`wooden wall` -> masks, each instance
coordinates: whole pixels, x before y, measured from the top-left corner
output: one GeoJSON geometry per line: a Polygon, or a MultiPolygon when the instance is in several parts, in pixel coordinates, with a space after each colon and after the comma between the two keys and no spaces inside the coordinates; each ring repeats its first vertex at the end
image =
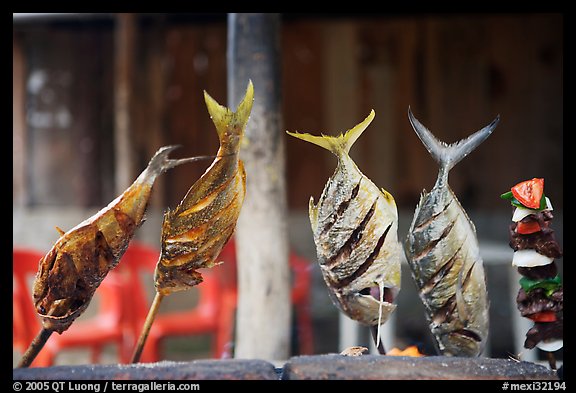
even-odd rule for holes
{"type": "MultiPolygon", "coordinates": [[[[407,119],[407,107],[442,140],[452,143],[490,123],[500,113],[501,121],[493,135],[451,172],[450,183],[467,209],[509,211],[498,195],[517,182],[533,177],[545,177],[547,191],[557,208],[563,207],[563,18],[557,14],[418,15],[413,16],[345,18],[311,17],[287,17],[283,26],[283,85],[284,127],[289,130],[334,134],[345,131],[366,117],[373,108],[377,117],[350,153],[362,171],[380,186],[393,193],[400,208],[413,209],[423,188],[432,188],[438,168],[412,130],[407,119]]],[[[103,206],[115,196],[113,181],[113,67],[114,23],[84,25],[15,26],[13,62],[14,72],[14,117],[27,120],[14,125],[14,204],[103,206]],[[34,82],[46,75],[44,91],[34,89],[34,82]]],[[[138,24],[132,108],[132,136],[135,160],[134,177],[142,170],[155,150],[163,144],[182,144],[173,156],[214,154],[219,143],[203,101],[203,89],[220,102],[226,104],[226,18],[190,23],[162,18],[138,24]]],[[[306,210],[310,195],[317,199],[335,167],[335,157],[317,147],[287,136],[288,203],[292,209],[306,210]]],[[[174,207],[209,163],[197,163],[174,169],[160,181],[153,205],[174,207]]]]}
{"type": "MultiPolygon", "coordinates": [[[[422,188],[431,189],[437,174],[437,167],[409,125],[407,118],[407,107],[440,139],[452,143],[487,125],[500,113],[501,121],[493,135],[451,172],[450,183],[466,208],[508,210],[497,197],[516,182],[534,177],[545,177],[547,190],[557,207],[562,207],[563,181],[562,118],[563,114],[562,79],[563,38],[561,15],[428,16],[328,21],[302,21],[287,25],[285,31],[285,50],[286,128],[294,130],[308,130],[332,134],[346,130],[364,118],[372,107],[376,112],[376,118],[351,152],[361,170],[377,184],[391,191],[401,208],[414,208],[422,188]],[[308,61],[305,69],[299,64],[308,61]]],[[[291,207],[305,208],[309,195],[319,196],[326,178],[333,172],[335,161],[314,146],[305,146],[301,141],[289,141],[289,178],[291,207]]]]}

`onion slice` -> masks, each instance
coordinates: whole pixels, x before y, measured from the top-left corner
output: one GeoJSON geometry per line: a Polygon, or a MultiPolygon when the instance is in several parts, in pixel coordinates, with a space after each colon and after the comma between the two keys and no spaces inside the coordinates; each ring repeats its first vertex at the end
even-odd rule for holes
{"type": "Polygon", "coordinates": [[[538,348],[544,351],[551,352],[557,351],[563,347],[563,339],[552,339],[548,340],[541,341],[535,346],[538,348]]]}
{"type": "Polygon", "coordinates": [[[525,249],[523,250],[519,250],[514,252],[512,264],[513,266],[522,267],[529,267],[544,266],[549,264],[553,262],[555,258],[548,257],[544,255],[540,254],[533,249],[525,249]]]}
{"type": "Polygon", "coordinates": [[[538,209],[531,209],[524,207],[516,207],[513,214],[512,221],[514,222],[518,222],[527,216],[531,214],[536,214],[541,211],[546,210],[553,210],[553,208],[550,201],[548,197],[545,197],[546,202],[546,206],[545,208],[540,210],[538,209]]]}

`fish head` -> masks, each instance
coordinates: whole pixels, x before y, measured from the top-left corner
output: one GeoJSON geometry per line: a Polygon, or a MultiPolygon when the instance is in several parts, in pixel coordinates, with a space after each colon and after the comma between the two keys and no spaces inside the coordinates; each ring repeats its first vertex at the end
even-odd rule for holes
{"type": "Polygon", "coordinates": [[[395,299],[399,291],[398,287],[392,285],[388,286],[382,286],[375,282],[371,285],[358,290],[353,290],[346,292],[331,292],[331,296],[333,301],[341,311],[345,313],[348,317],[364,325],[372,326],[385,323],[396,307],[395,299]]]}
{"type": "Polygon", "coordinates": [[[74,230],[62,238],[39,262],[39,269],[33,285],[33,297],[36,310],[42,320],[45,329],[61,333],[69,328],[73,321],[86,310],[98,286],[107,273],[109,264],[113,257],[111,251],[102,249],[103,235],[93,226],[87,225],[74,230]]]}
{"type": "Polygon", "coordinates": [[[443,334],[436,335],[437,343],[440,348],[442,353],[447,356],[454,356],[475,357],[481,354],[485,345],[485,340],[482,340],[480,333],[468,328],[464,328],[447,332],[443,334]]]}
{"type": "Polygon", "coordinates": [[[203,281],[203,276],[195,267],[191,267],[186,264],[175,266],[167,264],[163,256],[157,264],[155,271],[155,286],[157,291],[165,296],[175,292],[187,290],[199,284],[203,281]]]}
{"type": "Polygon", "coordinates": [[[397,287],[382,287],[383,293],[381,293],[381,289],[379,285],[376,284],[370,287],[367,287],[355,293],[355,298],[351,303],[355,306],[358,311],[362,312],[363,318],[360,322],[371,326],[385,323],[396,307],[394,303],[395,298],[399,290],[397,287]],[[383,311],[379,311],[381,307],[383,311]]]}

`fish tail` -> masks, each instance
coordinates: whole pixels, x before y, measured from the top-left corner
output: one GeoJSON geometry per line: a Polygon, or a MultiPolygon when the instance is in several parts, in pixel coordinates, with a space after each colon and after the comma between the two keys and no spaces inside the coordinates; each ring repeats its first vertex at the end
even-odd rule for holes
{"type": "Polygon", "coordinates": [[[348,153],[350,149],[355,142],[372,121],[375,116],[374,110],[371,110],[370,114],[360,123],[351,129],[338,136],[328,136],[326,135],[316,136],[306,133],[291,132],[285,131],[290,135],[317,145],[328,150],[337,156],[348,153]]]}
{"type": "Polygon", "coordinates": [[[221,146],[230,146],[234,151],[238,151],[240,139],[234,143],[230,144],[230,136],[235,136],[241,138],[243,134],[251,113],[254,99],[254,89],[251,79],[247,87],[246,92],[244,97],[238,106],[236,112],[234,112],[228,108],[220,104],[215,100],[204,90],[205,103],[211,118],[216,127],[221,146]]]}
{"type": "Polygon", "coordinates": [[[200,156],[178,159],[169,159],[168,156],[172,151],[180,147],[180,145],[171,145],[162,147],[157,151],[148,164],[148,171],[155,174],[159,174],[177,166],[186,163],[198,161],[202,160],[206,160],[215,158],[215,156],[200,156]]]}
{"type": "Polygon", "coordinates": [[[444,174],[443,178],[447,177],[448,173],[456,164],[470,153],[482,143],[493,131],[497,125],[500,119],[499,115],[487,126],[464,139],[451,144],[447,144],[439,140],[423,125],[416,119],[409,107],[408,112],[409,121],[416,133],[426,148],[432,156],[440,165],[440,171],[444,174]]]}

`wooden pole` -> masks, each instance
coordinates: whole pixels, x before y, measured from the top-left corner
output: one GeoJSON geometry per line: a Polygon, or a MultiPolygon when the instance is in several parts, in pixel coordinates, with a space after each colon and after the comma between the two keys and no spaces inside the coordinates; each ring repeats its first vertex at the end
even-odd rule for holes
{"type": "Polygon", "coordinates": [[[235,357],[274,360],[287,359],[289,355],[291,306],[290,301],[290,275],[288,261],[287,211],[286,202],[284,133],[282,128],[280,79],[280,15],[268,13],[240,14],[228,14],[228,107],[235,108],[243,95],[249,80],[254,83],[255,96],[251,117],[248,123],[240,155],[244,162],[247,176],[247,187],[246,196],[236,228],[239,296],[237,314],[237,323],[235,357]]]}

